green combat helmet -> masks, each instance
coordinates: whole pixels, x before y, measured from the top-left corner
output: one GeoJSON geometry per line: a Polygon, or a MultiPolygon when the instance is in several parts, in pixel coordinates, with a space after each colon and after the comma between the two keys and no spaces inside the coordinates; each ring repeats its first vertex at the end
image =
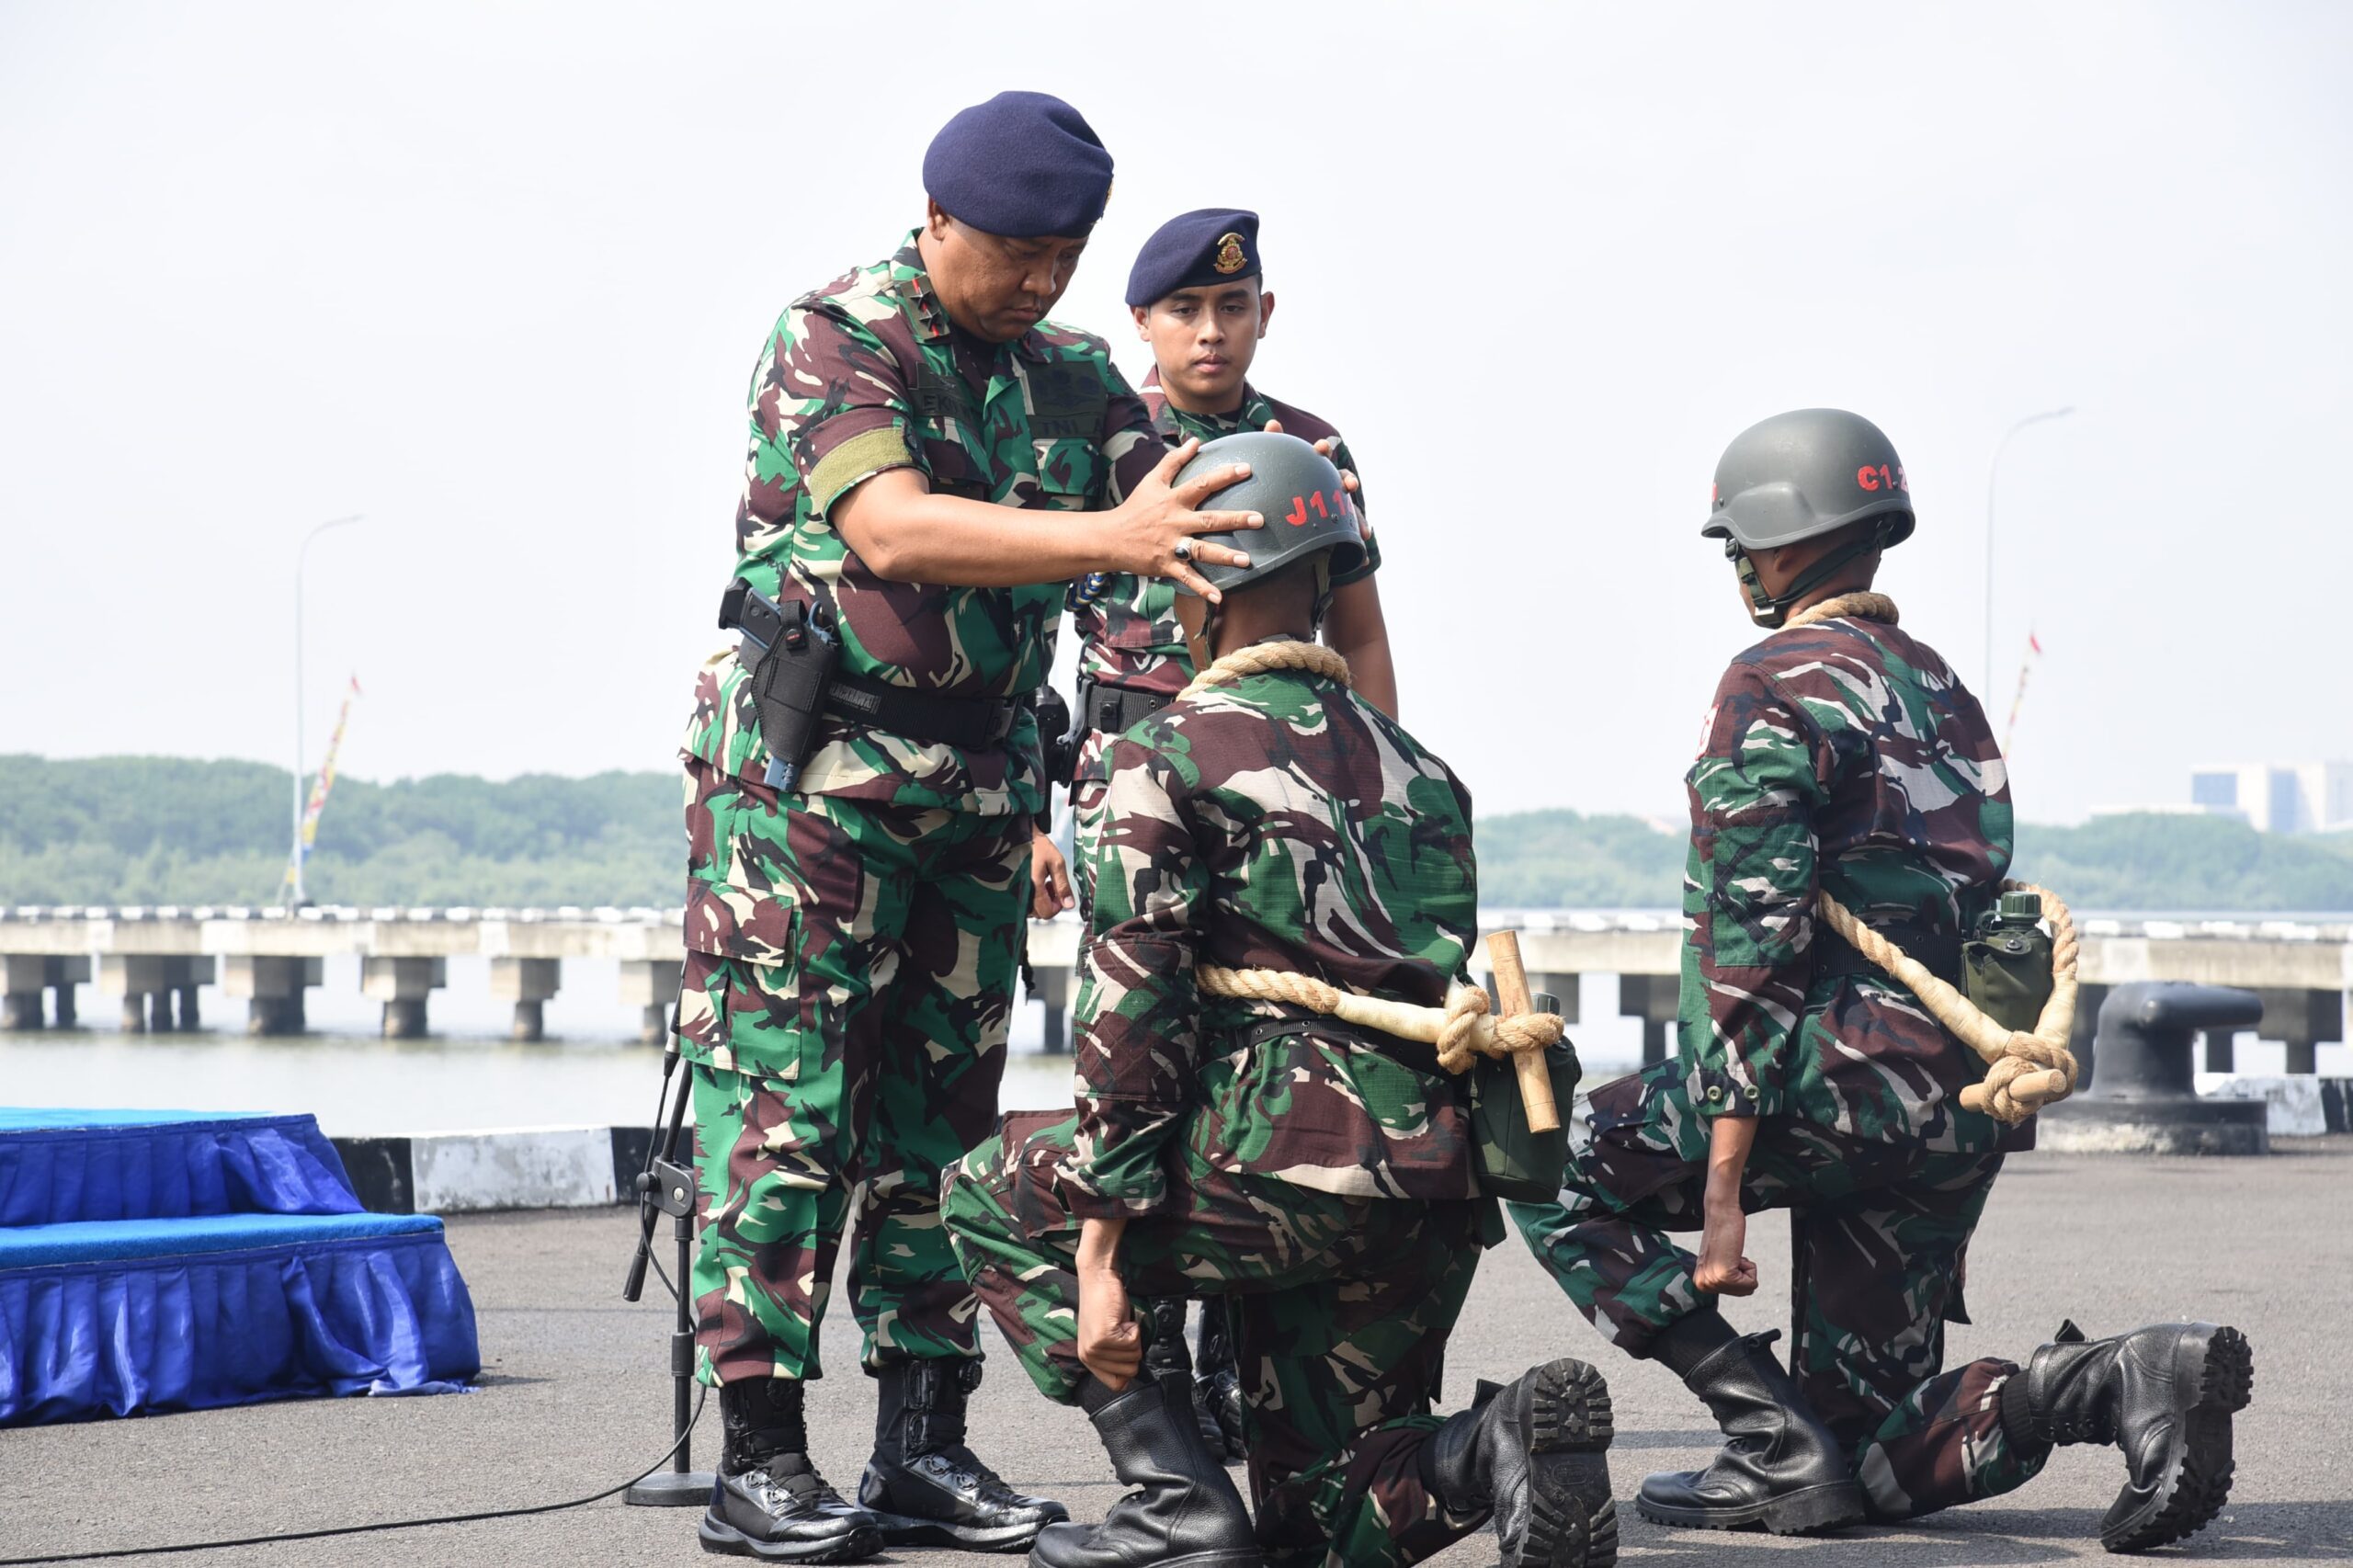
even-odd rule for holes
{"type": "Polygon", "coordinates": [[[1726,556],[1736,562],[1758,625],[1779,627],[1790,607],[1861,553],[1891,547],[1909,537],[1915,525],[1904,467],[1891,442],[1877,426],[1855,414],[1835,409],[1804,409],[1775,415],[1750,427],[1732,441],[1718,463],[1704,537],[1724,540],[1726,556]],[[1748,552],[1780,547],[1874,519],[1877,525],[1814,565],[1778,597],[1765,595],[1748,552]]]}
{"type": "Polygon", "coordinates": [[[1247,568],[1199,562],[1195,569],[1220,591],[1230,591],[1271,575],[1297,561],[1323,551],[1330,575],[1343,575],[1361,564],[1365,556],[1358,515],[1336,467],[1305,440],[1282,433],[1240,432],[1206,442],[1176,478],[1177,485],[1233,463],[1248,463],[1251,475],[1218,492],[1211,503],[1219,510],[1258,511],[1265,520],[1262,529],[1204,533],[1196,541],[1224,544],[1251,557],[1247,568]]]}

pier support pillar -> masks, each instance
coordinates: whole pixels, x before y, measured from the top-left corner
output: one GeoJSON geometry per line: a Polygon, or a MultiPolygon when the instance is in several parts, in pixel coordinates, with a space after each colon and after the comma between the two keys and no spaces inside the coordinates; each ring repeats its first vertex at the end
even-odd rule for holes
{"type": "Polygon", "coordinates": [[[144,1033],[158,1020],[166,1031],[169,1028],[169,1004],[167,995],[161,1006],[159,1020],[151,998],[170,989],[168,968],[174,960],[167,955],[131,955],[112,954],[100,956],[97,980],[102,990],[121,995],[120,1030],[128,1034],[144,1033]]]}
{"type": "Polygon", "coordinates": [[[2316,1047],[2322,1041],[2340,1041],[2346,1038],[2343,992],[2311,989],[2257,988],[2263,1005],[2264,1032],[2279,1038],[2286,1045],[2285,1073],[2290,1075],[2311,1075],[2317,1072],[2316,1047]]]}
{"type": "Polygon", "coordinates": [[[199,1028],[199,987],[215,982],[218,960],[207,955],[169,956],[164,960],[163,984],[157,994],[155,1028],[192,1031],[199,1028]]]}
{"type": "Polygon", "coordinates": [[[1643,1062],[1645,1068],[1665,1060],[1671,1052],[1672,1031],[1677,1016],[1679,994],[1679,975],[1620,975],[1620,1015],[1643,1018],[1643,1062]]]}
{"type": "Polygon", "coordinates": [[[43,990],[51,960],[38,955],[0,955],[0,1029],[17,1031],[40,1030],[45,1024],[43,990]]]}
{"type": "Polygon", "coordinates": [[[78,1019],[76,986],[91,980],[91,960],[84,956],[52,956],[45,960],[45,983],[53,992],[52,1026],[61,1029],[76,1027],[78,1019]]]}
{"type": "Polygon", "coordinates": [[[1561,1007],[1560,1016],[1569,1023],[1580,1022],[1580,976],[1574,972],[1531,972],[1529,977],[1532,992],[1551,994],[1558,1000],[1561,1007]]]}
{"type": "Polygon", "coordinates": [[[227,995],[248,1001],[247,1033],[257,1036],[301,1035],[306,1028],[305,988],[322,983],[323,959],[274,955],[235,955],[225,958],[221,984],[227,995]]]}
{"type": "Polygon", "coordinates": [[[1067,1055],[1071,1050],[1068,1022],[1068,1007],[1072,971],[1062,967],[1032,968],[1033,988],[1030,994],[1042,1005],[1044,1012],[1042,1051],[1049,1055],[1067,1055]]]}
{"type": "Polygon", "coordinates": [[[493,998],[513,1002],[515,1010],[510,1037],[520,1041],[537,1041],[544,1039],[544,1004],[557,994],[560,984],[561,961],[555,959],[500,957],[490,960],[490,991],[493,998]]]}
{"type": "Polygon", "coordinates": [[[362,994],[383,1003],[382,1035],[389,1039],[417,1039],[426,1036],[427,1020],[426,1002],[431,990],[446,986],[446,960],[436,958],[389,957],[370,955],[362,960],[362,994]]]}
{"type": "Polygon", "coordinates": [[[667,1012],[678,998],[683,965],[676,960],[625,960],[620,965],[620,999],[623,1006],[637,1006],[642,1011],[640,1041],[653,1045],[666,1045],[668,1028],[667,1012]]]}

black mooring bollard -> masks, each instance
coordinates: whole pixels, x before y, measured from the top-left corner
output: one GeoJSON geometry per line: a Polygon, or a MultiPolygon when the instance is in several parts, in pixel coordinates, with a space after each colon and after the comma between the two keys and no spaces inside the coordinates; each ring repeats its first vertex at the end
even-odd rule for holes
{"type": "Polygon", "coordinates": [[[2203,1030],[2257,1024],[2264,1014],[2261,999],[2252,991],[2176,983],[2135,983],[2114,987],[2098,1008],[2097,1070],[2073,1096],[2040,1112],[2038,1142],[2041,1148],[2070,1152],[2235,1155],[2268,1153],[2266,1102],[2200,1097],[2195,1091],[2195,1037],[2203,1030]]]}

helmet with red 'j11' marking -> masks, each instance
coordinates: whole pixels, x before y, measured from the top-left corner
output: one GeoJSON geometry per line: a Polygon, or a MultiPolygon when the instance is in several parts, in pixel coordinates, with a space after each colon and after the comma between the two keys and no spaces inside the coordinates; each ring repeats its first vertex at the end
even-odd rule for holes
{"type": "Polygon", "coordinates": [[[1214,510],[1257,511],[1264,518],[1263,528],[1201,534],[1199,540],[1227,545],[1251,558],[1247,567],[1199,562],[1196,570],[1222,593],[1270,576],[1295,562],[1327,551],[1330,574],[1341,577],[1361,564],[1365,557],[1359,517],[1336,466],[1304,439],[1277,432],[1240,432],[1206,442],[1177,476],[1178,485],[1233,463],[1249,464],[1250,476],[1214,493],[1204,505],[1214,510]]]}

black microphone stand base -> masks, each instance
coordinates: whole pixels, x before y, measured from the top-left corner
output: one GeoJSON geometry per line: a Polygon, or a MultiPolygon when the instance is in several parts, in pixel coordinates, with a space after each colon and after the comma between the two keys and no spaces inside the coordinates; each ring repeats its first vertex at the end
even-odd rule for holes
{"type": "Polygon", "coordinates": [[[663,1471],[649,1475],[630,1486],[623,1494],[625,1503],[639,1506],[704,1506],[710,1502],[714,1484],[714,1476],[708,1472],[680,1472],[663,1471]]]}

